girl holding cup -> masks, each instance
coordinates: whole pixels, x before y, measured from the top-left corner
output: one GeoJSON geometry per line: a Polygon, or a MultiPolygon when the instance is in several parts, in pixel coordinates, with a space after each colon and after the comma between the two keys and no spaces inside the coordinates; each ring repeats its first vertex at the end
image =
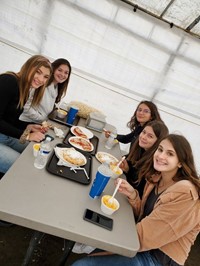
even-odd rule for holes
{"type": "Polygon", "coordinates": [[[151,161],[144,162],[144,177],[147,181],[142,199],[140,199],[138,191],[131,186],[126,180],[122,180],[118,191],[126,196],[133,209],[134,214],[137,222],[136,226],[140,244],[140,248],[136,256],[131,258],[115,254],[106,253],[97,253],[93,256],[86,257],[74,263],[73,266],[123,265],[158,266],[179,266],[184,265],[190,251],[192,245],[200,230],[200,180],[194,165],[194,160],[190,144],[182,135],[170,134],[161,141],[151,161]]]}
{"type": "MultiPolygon", "coordinates": [[[[162,121],[156,105],[153,102],[145,100],[139,103],[133,115],[130,120],[127,124],[131,131],[129,134],[117,134],[116,139],[121,143],[126,144],[130,143],[131,144],[130,149],[134,143],[146,124],[147,122],[155,120],[162,121]]],[[[105,137],[108,138],[112,132],[107,130],[105,130],[105,137]]]]}
{"type": "Polygon", "coordinates": [[[163,122],[154,120],[156,121],[154,121],[148,122],[131,148],[129,154],[126,158],[126,159],[121,162],[120,167],[123,171],[126,177],[128,182],[135,188],[138,190],[140,196],[142,196],[144,187],[146,182],[144,178],[142,178],[142,173],[138,170],[143,166],[144,162],[151,160],[153,154],[157,148],[160,141],[160,140],[168,134],[168,128],[163,122]],[[140,173],[137,172],[139,171],[140,173]]]}

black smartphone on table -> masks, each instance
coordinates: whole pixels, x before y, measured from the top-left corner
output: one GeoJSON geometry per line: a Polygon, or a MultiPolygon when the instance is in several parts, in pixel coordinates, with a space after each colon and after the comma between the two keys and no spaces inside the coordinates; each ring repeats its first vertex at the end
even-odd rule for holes
{"type": "Polygon", "coordinates": [[[110,218],[98,213],[93,211],[89,209],[86,209],[84,214],[83,219],[87,221],[97,225],[111,231],[113,227],[113,219],[110,218]]]}

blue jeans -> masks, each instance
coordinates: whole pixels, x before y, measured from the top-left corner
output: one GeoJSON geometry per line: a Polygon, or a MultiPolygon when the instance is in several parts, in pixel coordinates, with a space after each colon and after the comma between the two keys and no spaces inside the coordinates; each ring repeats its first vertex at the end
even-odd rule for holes
{"type": "Polygon", "coordinates": [[[130,258],[119,255],[113,254],[115,255],[97,256],[88,256],[77,261],[72,264],[72,266],[103,266],[101,265],[108,266],[112,265],[119,266],[163,266],[148,252],[138,252],[135,257],[130,258]]]}
{"type": "Polygon", "coordinates": [[[1,133],[0,134],[0,172],[4,173],[8,172],[7,171],[20,155],[27,146],[28,144],[28,142],[24,144],[21,144],[18,139],[11,137],[8,136],[1,133]]]}

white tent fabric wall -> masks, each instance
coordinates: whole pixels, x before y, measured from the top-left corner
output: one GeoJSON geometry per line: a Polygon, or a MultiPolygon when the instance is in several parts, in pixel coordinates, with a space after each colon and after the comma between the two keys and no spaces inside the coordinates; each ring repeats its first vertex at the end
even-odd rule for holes
{"type": "MultiPolygon", "coordinates": [[[[159,108],[162,117],[168,126],[171,132],[177,131],[187,137],[192,145],[197,165],[200,171],[200,160],[198,154],[200,143],[199,135],[200,131],[200,67],[199,40],[192,37],[175,28],[170,29],[169,26],[138,11],[134,13],[129,5],[117,0],[69,0],[61,1],[7,0],[0,1],[0,55],[1,61],[0,72],[11,70],[17,71],[28,57],[33,54],[44,54],[52,60],[61,57],[67,58],[71,62],[73,69],[73,73],[67,95],[64,100],[68,102],[72,100],[80,100],[102,110],[107,116],[107,122],[115,125],[120,133],[128,132],[126,125],[139,101],[146,99],[154,101],[159,108]]],[[[128,150],[127,146],[122,145],[122,148],[128,150]]]]}

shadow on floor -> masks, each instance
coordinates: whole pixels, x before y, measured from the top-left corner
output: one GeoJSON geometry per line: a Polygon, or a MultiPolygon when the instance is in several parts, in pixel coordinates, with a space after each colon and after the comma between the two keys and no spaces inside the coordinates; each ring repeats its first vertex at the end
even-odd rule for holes
{"type": "MultiPolygon", "coordinates": [[[[18,226],[14,226],[9,228],[0,228],[0,266],[21,266],[31,237],[33,232],[32,230],[22,227],[18,226]]],[[[64,239],[45,234],[43,238],[41,239],[41,243],[37,245],[35,249],[29,265],[32,266],[57,266],[63,253],[64,243],[64,239]]],[[[195,244],[192,248],[190,255],[185,265],[186,266],[199,266],[200,256],[200,233],[197,239],[196,238],[195,244]]],[[[86,255],[80,255],[72,253],[69,258],[65,266],[70,266],[72,262],[86,255]]]]}

